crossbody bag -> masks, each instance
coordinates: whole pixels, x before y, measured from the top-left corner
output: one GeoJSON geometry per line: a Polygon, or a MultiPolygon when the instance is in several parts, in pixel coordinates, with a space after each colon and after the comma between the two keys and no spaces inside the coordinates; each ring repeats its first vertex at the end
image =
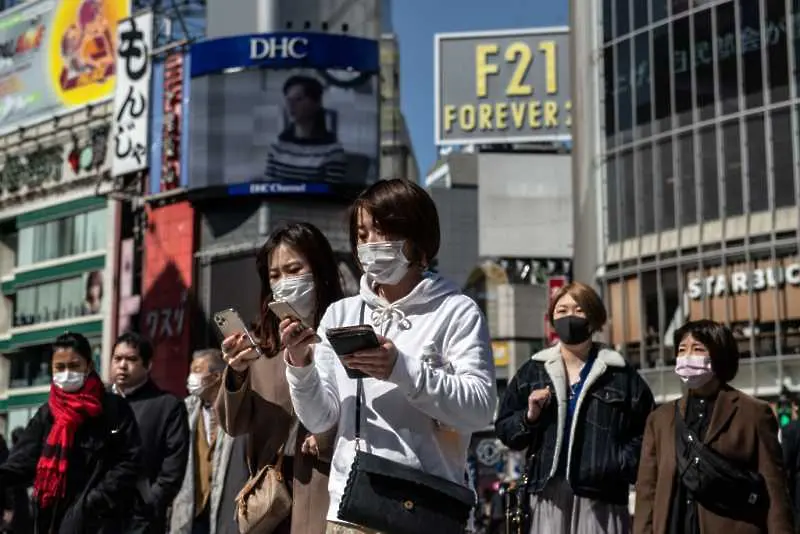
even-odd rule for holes
{"type": "MultiPolygon", "coordinates": [[[[364,394],[363,379],[358,377],[355,408],[355,439],[356,453],[338,510],[339,519],[387,534],[417,534],[428,532],[439,534],[463,534],[471,509],[475,504],[475,495],[472,490],[462,485],[362,450],[361,415],[362,398],[364,394]]],[[[360,323],[364,323],[365,305],[362,301],[360,323]]]]}

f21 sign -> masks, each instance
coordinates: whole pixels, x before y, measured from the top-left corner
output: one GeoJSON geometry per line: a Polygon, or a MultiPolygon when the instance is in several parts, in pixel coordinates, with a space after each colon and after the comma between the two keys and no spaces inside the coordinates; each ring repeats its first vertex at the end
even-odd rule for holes
{"type": "Polygon", "coordinates": [[[117,177],[147,169],[149,165],[149,152],[148,145],[150,94],[152,71],[152,63],[150,59],[153,37],[153,12],[149,12],[123,20],[118,24],[117,77],[114,101],[114,120],[112,162],[112,176],[117,177]]]}

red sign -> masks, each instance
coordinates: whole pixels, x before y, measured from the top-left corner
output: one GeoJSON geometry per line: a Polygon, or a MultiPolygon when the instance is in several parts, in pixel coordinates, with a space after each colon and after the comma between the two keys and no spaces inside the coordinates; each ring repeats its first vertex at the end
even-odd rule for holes
{"type": "MultiPolygon", "coordinates": [[[[554,276],[549,278],[548,279],[548,311],[552,303],[552,299],[557,292],[568,283],[566,276],[554,276]]],[[[553,345],[559,340],[558,336],[552,327],[550,322],[550,318],[546,312],[544,315],[546,337],[548,345],[553,345]]]]}
{"type": "Polygon", "coordinates": [[[144,240],[144,256],[141,317],[141,332],[153,342],[154,356],[151,371],[152,378],[161,387],[181,397],[186,394],[185,385],[190,360],[191,342],[189,323],[194,251],[194,211],[188,200],[155,208],[149,213],[147,230],[144,240]]]}
{"type": "Polygon", "coordinates": [[[180,184],[181,138],[181,132],[183,108],[183,93],[184,57],[182,52],[168,56],[165,63],[163,114],[163,131],[162,168],[160,190],[165,191],[177,188],[180,184]]]}

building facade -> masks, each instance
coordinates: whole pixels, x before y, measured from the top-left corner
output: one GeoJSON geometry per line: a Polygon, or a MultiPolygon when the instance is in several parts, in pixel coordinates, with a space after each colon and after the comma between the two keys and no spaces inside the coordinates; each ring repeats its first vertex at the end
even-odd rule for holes
{"type": "Polygon", "coordinates": [[[680,387],[672,372],[674,361],[673,331],[687,320],[710,318],[732,326],[744,360],[734,385],[756,395],[773,396],[784,386],[800,389],[800,308],[794,298],[798,288],[800,165],[797,63],[800,13],[794,3],[781,0],[672,1],[662,0],[626,1],[597,0],[571,2],[571,25],[588,31],[573,35],[574,114],[575,278],[596,283],[603,292],[611,316],[606,338],[643,372],[661,401],[680,395],[680,387]]]}

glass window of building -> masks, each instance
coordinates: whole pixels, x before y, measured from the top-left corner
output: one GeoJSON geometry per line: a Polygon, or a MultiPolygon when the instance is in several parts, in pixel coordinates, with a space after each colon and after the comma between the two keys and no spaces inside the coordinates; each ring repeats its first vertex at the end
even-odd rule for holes
{"type": "Polygon", "coordinates": [[[605,110],[605,127],[606,143],[608,148],[615,146],[616,123],[615,81],[614,60],[614,46],[607,46],[604,50],[604,56],[603,60],[604,66],[604,72],[605,100],[604,104],[605,110]]]}
{"type": "Polygon", "coordinates": [[[667,0],[651,0],[652,19],[654,23],[666,18],[668,14],[667,9],[667,0]]]}
{"type": "Polygon", "coordinates": [[[762,113],[747,117],[746,123],[748,163],[747,174],[749,205],[750,212],[766,211],[769,207],[768,190],[766,166],[764,119],[762,113]]]}
{"type": "Polygon", "coordinates": [[[633,19],[634,29],[639,29],[649,24],[649,0],[631,0],[633,9],[633,19]]]}
{"type": "Polygon", "coordinates": [[[760,2],[751,0],[737,0],[740,14],[739,36],[743,73],[745,100],[747,108],[757,107],[763,105],[763,79],[761,49],[761,18],[760,2]]]}
{"type": "Polygon", "coordinates": [[[653,80],[655,96],[655,127],[657,131],[662,132],[669,130],[671,126],[672,107],[671,103],[672,79],[669,68],[664,67],[669,65],[670,57],[669,26],[665,24],[653,29],[653,80]]]}
{"type": "Polygon", "coordinates": [[[722,126],[722,163],[723,167],[722,178],[722,185],[724,189],[725,207],[725,213],[729,218],[744,214],[744,200],[742,176],[741,149],[740,143],[741,137],[739,119],[725,121],[722,126]]]}
{"type": "Polygon", "coordinates": [[[680,127],[692,123],[692,111],[693,99],[690,52],[689,48],[690,34],[689,17],[684,17],[672,22],[673,42],[673,69],[675,113],[680,127]]]}
{"type": "Polygon", "coordinates": [[[685,12],[689,9],[690,5],[690,0],[671,0],[671,11],[673,15],[678,15],[685,12]]]}
{"type": "Polygon", "coordinates": [[[622,192],[622,203],[618,207],[622,212],[622,233],[623,239],[628,239],[637,235],[637,227],[636,220],[637,216],[636,193],[636,178],[633,171],[634,170],[633,151],[624,151],[620,156],[619,176],[622,192]]]}
{"type": "Polygon", "coordinates": [[[717,143],[716,126],[711,126],[701,129],[699,137],[700,144],[701,168],[700,178],[702,186],[702,221],[712,221],[720,218],[719,201],[718,173],[717,158],[717,143]]]}
{"type": "Polygon", "coordinates": [[[606,209],[608,238],[610,242],[616,242],[620,241],[620,227],[619,220],[621,208],[619,196],[620,194],[618,170],[618,164],[616,155],[611,155],[606,162],[606,209]]]}
{"type": "Polygon", "coordinates": [[[739,80],[736,25],[734,2],[730,2],[716,6],[717,31],[717,47],[718,89],[722,105],[722,114],[736,113],[739,109],[739,80]]]}
{"type": "Polygon", "coordinates": [[[771,111],[771,118],[773,159],[773,168],[775,199],[776,208],[795,206],[797,194],[795,190],[794,175],[795,169],[793,163],[793,145],[791,131],[790,109],[788,106],[771,111]]]}
{"type": "Polygon", "coordinates": [[[765,38],[767,49],[768,71],[771,103],[783,102],[789,98],[789,86],[788,43],[786,29],[786,5],[785,0],[765,0],[765,38]]]}
{"type": "Polygon", "coordinates": [[[613,15],[612,0],[603,0],[603,41],[607,42],[612,40],[614,35],[613,28],[613,15]]]}
{"type": "Polygon", "coordinates": [[[634,40],[634,70],[633,75],[635,90],[636,131],[636,137],[649,136],[651,132],[652,114],[650,48],[650,32],[644,32],[637,35],[634,40]]]}
{"type": "Polygon", "coordinates": [[[641,234],[645,235],[653,233],[656,229],[656,213],[654,197],[653,149],[649,143],[637,149],[637,158],[638,168],[636,174],[640,187],[640,200],[637,204],[640,208],[640,214],[641,234]]]}
{"type": "Polygon", "coordinates": [[[676,195],[676,184],[673,160],[673,144],[671,138],[667,138],[660,141],[657,146],[657,160],[655,168],[657,172],[656,180],[657,194],[657,198],[661,198],[662,201],[657,212],[657,222],[659,230],[663,231],[675,228],[675,215],[676,207],[675,203],[676,195]]]}
{"type": "Polygon", "coordinates": [[[10,387],[15,388],[21,387],[44,386],[49,384],[52,378],[50,365],[51,355],[51,347],[48,345],[39,345],[41,346],[28,347],[10,355],[10,387]]]}
{"type": "MultiPolygon", "coordinates": [[[[798,25],[795,25],[793,44],[795,52],[794,57],[794,69],[795,83],[800,85],[800,56],[797,52],[800,48],[800,32],[796,29],[798,25]]],[[[793,20],[800,20],[800,0],[792,0],[792,5],[791,9],[793,20]]]]}
{"type": "Polygon", "coordinates": [[[20,229],[17,252],[18,266],[22,267],[46,261],[84,253],[103,249],[106,244],[107,209],[100,209],[20,229]]]}
{"type": "Polygon", "coordinates": [[[102,282],[102,274],[100,270],[80,276],[68,278],[57,281],[18,289],[15,295],[14,320],[14,326],[18,327],[32,325],[101,313],[101,301],[94,303],[90,297],[90,286],[96,283],[98,279],[102,282]]]}
{"type": "Polygon", "coordinates": [[[706,120],[714,117],[715,111],[714,58],[712,27],[712,9],[708,9],[694,13],[693,18],[695,39],[694,50],[695,59],[694,64],[696,106],[701,120],[706,120]]]}
{"type": "Polygon", "coordinates": [[[678,141],[679,151],[679,162],[680,178],[679,182],[680,208],[680,224],[683,226],[697,223],[697,196],[695,176],[694,145],[692,131],[680,136],[678,141]]]}
{"type": "Polygon", "coordinates": [[[630,7],[629,0],[615,0],[615,36],[618,37],[628,34],[630,31],[630,7]]]}
{"type": "Polygon", "coordinates": [[[623,144],[630,141],[633,115],[633,108],[631,85],[631,76],[632,72],[631,57],[631,40],[626,40],[616,44],[616,86],[617,102],[616,109],[617,113],[618,139],[618,143],[623,144]]]}

